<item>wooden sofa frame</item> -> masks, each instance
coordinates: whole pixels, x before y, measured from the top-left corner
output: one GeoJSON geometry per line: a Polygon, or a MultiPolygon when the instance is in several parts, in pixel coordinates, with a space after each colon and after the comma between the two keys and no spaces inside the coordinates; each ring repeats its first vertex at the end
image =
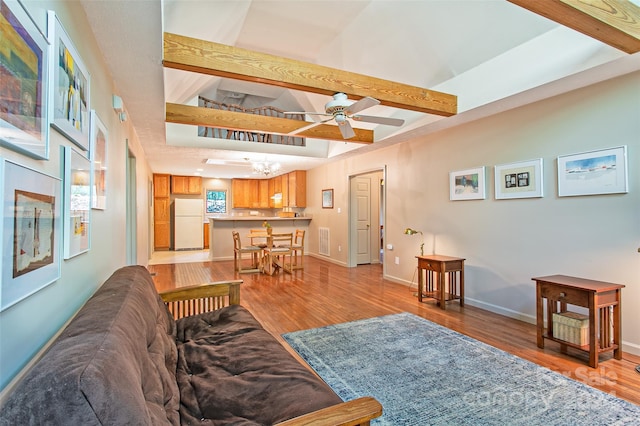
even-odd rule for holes
{"type": "MultiPolygon", "coordinates": [[[[174,317],[176,319],[205,312],[213,311],[229,305],[240,305],[240,286],[243,280],[232,280],[215,282],[199,285],[177,288],[177,289],[160,292],[161,297],[174,317]]],[[[377,400],[371,397],[363,397],[319,410],[279,423],[279,426],[325,425],[342,426],[370,425],[371,420],[382,415],[382,406],[377,400]]]]}

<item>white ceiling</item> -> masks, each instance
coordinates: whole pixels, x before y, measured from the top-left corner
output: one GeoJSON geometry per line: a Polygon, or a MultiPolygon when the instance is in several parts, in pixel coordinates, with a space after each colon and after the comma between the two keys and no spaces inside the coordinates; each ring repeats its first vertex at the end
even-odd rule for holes
{"type": "Polygon", "coordinates": [[[202,177],[251,177],[250,161],[280,161],[285,171],[312,168],[327,161],[400,142],[640,69],[640,54],[629,55],[502,0],[324,0],[310,1],[288,0],[189,0],[135,1],[81,0],[94,34],[110,68],[129,117],[142,144],[152,172],[191,175],[201,169],[202,177]],[[213,41],[458,95],[458,115],[448,118],[380,106],[367,109],[365,114],[403,118],[407,123],[400,128],[357,123],[354,127],[374,129],[375,143],[370,145],[307,139],[307,148],[225,141],[196,137],[196,127],[164,123],[164,102],[189,103],[199,95],[215,98],[233,93],[250,94],[246,102],[268,100],[271,105],[287,110],[323,111],[328,97],[320,95],[162,68],[162,31],[213,41]],[[206,158],[225,160],[230,165],[204,165],[206,158]]]}

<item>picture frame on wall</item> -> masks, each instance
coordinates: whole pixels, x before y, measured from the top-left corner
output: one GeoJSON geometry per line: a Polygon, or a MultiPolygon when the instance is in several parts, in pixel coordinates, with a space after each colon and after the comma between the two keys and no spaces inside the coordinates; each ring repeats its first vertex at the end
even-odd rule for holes
{"type": "Polygon", "coordinates": [[[558,197],[623,193],[628,193],[627,150],[627,145],[617,147],[563,156],[559,156],[557,160],[558,172],[558,197]]]}
{"type": "Polygon", "coordinates": [[[450,200],[470,200],[485,199],[486,194],[485,177],[485,166],[458,171],[449,172],[450,200]]]}
{"type": "Polygon", "coordinates": [[[93,209],[105,210],[107,203],[107,174],[108,170],[107,166],[108,154],[108,132],[102,121],[93,109],[91,112],[91,151],[92,183],[91,205],[93,209]]]}
{"type": "Polygon", "coordinates": [[[3,29],[4,34],[0,38],[0,72],[2,79],[0,86],[0,145],[38,159],[49,160],[49,96],[50,48],[45,36],[38,28],[20,2],[13,0],[0,0],[0,19],[4,22],[3,29]]]}
{"type": "Polygon", "coordinates": [[[64,149],[64,190],[63,194],[64,200],[64,259],[69,259],[85,252],[89,251],[91,239],[91,180],[92,176],[90,160],[73,148],[67,145],[64,149]]]}
{"type": "Polygon", "coordinates": [[[60,277],[61,204],[61,181],[57,178],[26,167],[5,159],[0,159],[0,172],[4,181],[0,189],[3,209],[1,233],[2,275],[0,297],[0,311],[4,310],[52,283],[60,277]]]}
{"type": "Polygon", "coordinates": [[[495,199],[539,198],[543,196],[543,162],[542,158],[499,165],[494,166],[495,194],[495,199]]]}
{"type": "Polygon", "coordinates": [[[323,189],[322,192],[322,208],[331,209],[333,208],[333,189],[323,189]]]}
{"type": "Polygon", "coordinates": [[[48,36],[51,47],[51,60],[50,72],[52,77],[51,92],[50,115],[51,125],[88,154],[90,147],[90,86],[91,80],[90,75],[76,48],[55,13],[51,9],[48,13],[48,36]]]}

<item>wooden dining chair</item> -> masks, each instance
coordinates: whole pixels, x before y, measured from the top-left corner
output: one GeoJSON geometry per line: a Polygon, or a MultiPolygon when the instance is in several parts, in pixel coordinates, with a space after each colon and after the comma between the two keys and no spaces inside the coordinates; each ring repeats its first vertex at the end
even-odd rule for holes
{"type": "Polygon", "coordinates": [[[232,231],[234,246],[234,270],[239,273],[254,273],[262,271],[262,264],[261,264],[263,256],[261,247],[251,245],[242,247],[240,235],[237,231],[232,231]],[[249,254],[251,258],[251,268],[242,268],[243,258],[243,254],[249,254]]]}
{"type": "Polygon", "coordinates": [[[267,246],[267,241],[268,233],[266,228],[262,228],[258,229],[250,229],[249,232],[250,245],[259,247],[263,248],[267,246]]]}
{"type": "Polygon", "coordinates": [[[278,268],[282,268],[286,272],[291,273],[292,269],[292,249],[293,233],[274,233],[271,228],[268,228],[267,246],[263,250],[263,272],[271,276],[278,268]]]}
{"type": "Polygon", "coordinates": [[[293,241],[292,247],[293,264],[292,269],[303,269],[304,243],[305,234],[305,230],[296,229],[293,241]]]}

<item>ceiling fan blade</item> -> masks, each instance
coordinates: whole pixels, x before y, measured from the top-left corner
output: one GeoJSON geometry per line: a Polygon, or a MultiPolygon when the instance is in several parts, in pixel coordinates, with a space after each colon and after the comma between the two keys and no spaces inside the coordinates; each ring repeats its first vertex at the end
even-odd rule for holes
{"type": "Polygon", "coordinates": [[[349,139],[355,136],[355,133],[349,121],[345,120],[346,121],[339,122],[339,128],[341,132],[344,139],[349,139]]]}
{"type": "Polygon", "coordinates": [[[287,135],[295,135],[315,127],[332,120],[334,118],[332,117],[331,117],[327,119],[314,122],[307,125],[294,130],[291,132],[287,133],[287,135]]]}
{"type": "Polygon", "coordinates": [[[352,104],[347,108],[346,108],[344,112],[346,115],[350,115],[371,107],[381,104],[379,100],[369,97],[364,97],[356,102],[352,104]]]}
{"type": "Polygon", "coordinates": [[[404,124],[404,120],[395,118],[384,117],[361,115],[355,115],[353,116],[349,117],[355,121],[359,121],[386,125],[397,126],[401,126],[404,124]]]}

